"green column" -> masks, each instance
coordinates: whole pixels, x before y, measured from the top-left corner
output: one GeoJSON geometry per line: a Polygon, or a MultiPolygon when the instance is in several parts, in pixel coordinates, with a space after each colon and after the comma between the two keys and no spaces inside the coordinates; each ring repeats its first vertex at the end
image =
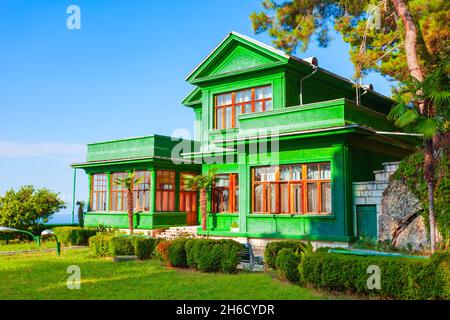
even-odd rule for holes
{"type": "Polygon", "coordinates": [[[107,176],[107,193],[106,206],[108,213],[111,210],[110,205],[110,194],[112,183],[111,178],[111,174],[110,172],[106,172],[107,176]]]}
{"type": "Polygon", "coordinates": [[[87,209],[86,207],[87,212],[90,212],[91,210],[91,202],[92,194],[91,196],[92,191],[92,187],[91,189],[92,183],[92,174],[88,173],[88,194],[87,209]]]}
{"type": "Polygon", "coordinates": [[[150,213],[154,213],[156,210],[156,171],[153,167],[153,169],[150,169],[150,205],[149,209],[150,213]]]}
{"type": "Polygon", "coordinates": [[[76,199],[75,201],[76,193],[76,178],[77,170],[78,169],[74,168],[73,180],[73,184],[72,201],[72,212],[71,223],[73,226],[74,222],[75,211],[75,207],[76,199]]]}
{"type": "Polygon", "coordinates": [[[239,177],[239,224],[240,232],[247,232],[247,214],[250,214],[251,210],[250,202],[251,196],[251,191],[250,174],[250,170],[248,164],[248,156],[245,152],[244,154],[238,154],[238,161],[239,165],[238,169],[239,177]]]}
{"type": "Polygon", "coordinates": [[[179,207],[180,189],[180,172],[176,172],[175,175],[175,211],[179,211],[179,207]]]}

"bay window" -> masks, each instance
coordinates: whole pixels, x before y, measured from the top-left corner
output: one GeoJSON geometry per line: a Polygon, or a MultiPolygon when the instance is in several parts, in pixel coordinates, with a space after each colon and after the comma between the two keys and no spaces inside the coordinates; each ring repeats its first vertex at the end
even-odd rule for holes
{"type": "Polygon", "coordinates": [[[330,163],[317,163],[313,164],[300,164],[264,167],[257,167],[252,169],[252,185],[253,213],[259,213],[286,214],[330,214],[332,210],[331,207],[331,176],[330,163]]]}
{"type": "MultiPolygon", "coordinates": [[[[149,211],[149,202],[150,180],[150,171],[139,170],[141,171],[135,171],[135,179],[140,179],[139,183],[135,183],[132,185],[133,195],[133,203],[135,211],[149,211]]],[[[122,212],[127,211],[128,206],[127,201],[127,189],[123,186],[116,183],[118,178],[122,180],[128,177],[129,173],[127,172],[115,172],[111,174],[110,206],[110,210],[115,211],[122,212]]]]}
{"type": "Polygon", "coordinates": [[[222,212],[234,213],[239,211],[239,197],[238,174],[218,174],[212,190],[212,211],[216,213],[224,213],[222,212]]]}
{"type": "Polygon", "coordinates": [[[268,111],[273,109],[272,96],[272,88],[269,84],[268,86],[264,86],[220,94],[215,96],[215,129],[225,129],[238,127],[238,115],[247,113],[268,111]]]}
{"type": "Polygon", "coordinates": [[[156,211],[162,212],[167,211],[175,211],[175,171],[158,170],[156,180],[157,185],[156,186],[156,211]]]}
{"type": "Polygon", "coordinates": [[[116,183],[117,179],[123,179],[127,178],[128,174],[127,172],[115,172],[111,174],[111,181],[110,204],[110,211],[127,211],[127,191],[125,187],[116,183]]]}
{"type": "Polygon", "coordinates": [[[107,211],[107,174],[101,173],[99,174],[93,174],[91,182],[91,206],[90,211],[107,211]]]}

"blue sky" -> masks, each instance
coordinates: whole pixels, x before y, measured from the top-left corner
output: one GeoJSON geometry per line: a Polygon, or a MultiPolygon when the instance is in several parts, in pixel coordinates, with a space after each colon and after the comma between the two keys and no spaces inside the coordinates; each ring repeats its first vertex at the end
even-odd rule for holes
{"type": "MultiPolygon", "coordinates": [[[[31,184],[60,192],[65,201],[71,204],[72,178],[71,162],[83,161],[85,157],[85,144],[89,142],[159,133],[169,135],[177,128],[193,129],[193,114],[191,110],[180,105],[180,101],[193,88],[184,81],[185,77],[222,39],[227,33],[233,30],[270,44],[271,40],[265,35],[253,35],[248,15],[261,7],[261,0],[195,0],[191,1],[121,0],[0,0],[0,107],[1,113],[0,136],[0,194],[11,188],[31,184]],[[66,26],[67,6],[77,4],[81,10],[81,30],[68,30],[66,26]]],[[[320,66],[348,78],[353,75],[353,67],[349,60],[348,46],[337,36],[328,49],[318,48],[314,42],[306,53],[296,53],[300,57],[318,56],[320,66]]],[[[379,75],[371,74],[363,81],[374,84],[376,91],[389,95],[391,84],[379,75]]],[[[87,179],[80,171],[78,176],[77,199],[87,199],[87,179]]]]}

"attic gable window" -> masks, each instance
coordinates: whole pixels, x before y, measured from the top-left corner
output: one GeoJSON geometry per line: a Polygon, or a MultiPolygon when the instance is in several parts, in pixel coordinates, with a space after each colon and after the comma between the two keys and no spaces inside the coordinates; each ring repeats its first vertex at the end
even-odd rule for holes
{"type": "Polygon", "coordinates": [[[215,96],[215,129],[225,129],[238,127],[238,115],[248,113],[269,111],[273,109],[272,96],[272,88],[270,85],[264,86],[252,88],[220,94],[215,96]]]}

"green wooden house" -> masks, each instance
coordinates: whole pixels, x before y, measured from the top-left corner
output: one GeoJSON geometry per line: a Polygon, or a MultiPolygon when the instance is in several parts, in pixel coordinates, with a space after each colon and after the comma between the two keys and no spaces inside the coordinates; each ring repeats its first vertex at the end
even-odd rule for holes
{"type": "Polygon", "coordinates": [[[275,239],[290,238],[316,241],[349,242],[355,239],[357,223],[353,208],[352,182],[372,180],[374,170],[381,169],[383,162],[399,160],[414,151],[411,141],[401,136],[388,134],[396,130],[386,117],[393,103],[391,99],[377,93],[369,86],[356,86],[350,81],[319,67],[316,58],[303,60],[232,31],[185,79],[196,88],[182,101],[183,105],[192,109],[195,115],[195,141],[175,141],[169,137],[153,136],[89,144],[87,162],[72,165],[77,169],[84,169],[89,176],[90,190],[89,209],[85,219],[87,226],[100,224],[121,228],[127,228],[124,194],[112,181],[131,169],[145,176],[144,182],[135,189],[136,209],[135,224],[137,229],[160,229],[180,225],[197,225],[199,221],[196,192],[187,192],[182,188],[185,175],[214,170],[217,180],[209,195],[208,208],[207,233],[214,236],[228,236],[258,239],[275,239]]]}

